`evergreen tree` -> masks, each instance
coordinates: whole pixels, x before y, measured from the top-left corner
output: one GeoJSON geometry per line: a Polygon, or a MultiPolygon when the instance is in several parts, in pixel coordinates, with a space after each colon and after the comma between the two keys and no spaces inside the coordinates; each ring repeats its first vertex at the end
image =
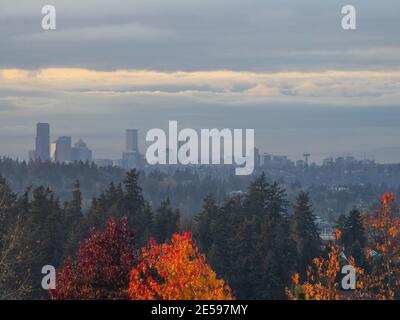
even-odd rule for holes
{"type": "Polygon", "coordinates": [[[213,243],[209,251],[208,257],[211,264],[219,276],[229,279],[231,282],[233,264],[232,263],[234,259],[240,259],[240,257],[233,257],[232,249],[234,245],[233,237],[236,233],[241,221],[239,220],[242,214],[241,199],[240,197],[233,197],[225,200],[224,206],[218,210],[214,220],[211,224],[211,231],[213,239],[213,243]]]}
{"type": "Polygon", "coordinates": [[[142,208],[143,208],[145,200],[142,193],[142,189],[139,185],[139,173],[135,168],[127,173],[126,178],[124,181],[125,192],[124,197],[124,209],[126,212],[133,213],[142,208]]]}
{"type": "Polygon", "coordinates": [[[24,234],[24,221],[18,209],[18,200],[16,196],[11,190],[8,184],[4,178],[0,176],[0,300],[9,299],[19,299],[26,298],[30,291],[30,287],[27,283],[30,274],[24,267],[24,262],[30,258],[30,251],[23,245],[22,241],[24,234]]]}
{"type": "Polygon", "coordinates": [[[144,198],[141,187],[139,185],[139,173],[135,168],[127,173],[123,186],[120,184],[116,185],[111,181],[109,188],[98,197],[93,199],[92,204],[87,215],[87,222],[89,230],[93,228],[98,229],[104,228],[106,221],[111,218],[120,219],[127,216],[129,227],[134,231],[136,238],[136,246],[144,246],[151,235],[153,227],[153,214],[149,203],[144,198]]]}
{"type": "Polygon", "coordinates": [[[15,215],[15,205],[17,197],[12,191],[6,180],[0,175],[0,222],[1,220],[0,229],[0,235],[3,234],[10,224],[12,224],[15,218],[14,213],[15,215]]]}
{"type": "Polygon", "coordinates": [[[297,256],[297,261],[298,271],[300,271],[301,275],[305,276],[307,266],[311,264],[313,258],[318,257],[321,253],[321,249],[322,245],[320,235],[317,227],[315,223],[315,217],[312,211],[308,193],[300,192],[296,200],[294,207],[294,214],[292,218],[292,239],[296,242],[297,256]]]}
{"type": "Polygon", "coordinates": [[[77,180],[72,194],[72,198],[71,202],[67,203],[65,217],[65,221],[64,225],[66,229],[65,250],[64,256],[67,257],[75,254],[79,247],[79,242],[84,239],[85,235],[85,231],[84,218],[82,211],[82,194],[80,190],[80,184],[77,180]]]}
{"type": "Polygon", "coordinates": [[[364,249],[366,244],[366,233],[362,218],[360,211],[355,208],[353,208],[344,222],[344,227],[342,231],[343,244],[345,249],[346,254],[355,258],[357,265],[364,268],[368,268],[366,257],[364,253],[364,249]]]}
{"type": "Polygon", "coordinates": [[[244,206],[244,212],[248,217],[255,216],[257,217],[259,221],[262,220],[263,215],[265,207],[265,202],[267,195],[269,185],[266,180],[266,176],[264,172],[258,177],[249,185],[247,193],[246,193],[243,206],[244,206]]]}
{"type": "Polygon", "coordinates": [[[294,241],[290,237],[290,225],[287,213],[287,209],[288,203],[285,189],[281,188],[276,182],[269,186],[266,194],[263,221],[261,225],[258,254],[260,259],[259,282],[257,289],[257,299],[285,299],[284,288],[289,284],[291,276],[295,270],[296,256],[296,249],[294,241]]]}
{"type": "Polygon", "coordinates": [[[102,227],[107,218],[106,217],[106,212],[102,205],[100,204],[102,203],[101,199],[93,198],[90,208],[88,211],[87,216],[86,223],[88,231],[92,230],[93,229],[98,230],[102,229],[102,227]]]}
{"type": "Polygon", "coordinates": [[[344,245],[344,239],[343,234],[347,233],[346,232],[347,224],[347,218],[345,214],[341,214],[337,219],[336,223],[335,228],[341,231],[342,235],[341,239],[340,240],[340,244],[343,245],[344,245]]]}
{"type": "MultiPolygon", "coordinates": [[[[153,213],[150,204],[146,201],[144,204],[144,206],[138,209],[135,215],[133,215],[130,219],[131,228],[133,229],[137,239],[136,244],[137,248],[140,248],[146,245],[148,240],[152,236],[153,222],[153,213]]],[[[179,215],[178,218],[179,221],[179,215]]]]}
{"type": "Polygon", "coordinates": [[[151,233],[152,227],[153,214],[150,206],[144,198],[142,189],[139,184],[139,173],[135,168],[127,173],[126,178],[124,181],[124,191],[121,209],[123,215],[128,217],[128,221],[130,226],[134,231],[137,238],[137,245],[145,245],[151,233]]]}
{"type": "Polygon", "coordinates": [[[214,241],[213,226],[217,217],[219,208],[216,204],[216,202],[214,197],[210,192],[204,200],[202,212],[195,217],[196,227],[195,236],[198,242],[201,252],[208,253],[214,241]]]}
{"type": "Polygon", "coordinates": [[[65,237],[63,225],[64,217],[58,200],[54,198],[50,189],[41,186],[33,190],[33,198],[31,206],[31,210],[27,222],[27,234],[25,240],[25,245],[31,250],[33,258],[28,264],[28,268],[32,273],[30,280],[30,284],[32,288],[32,297],[39,298],[47,296],[41,287],[42,271],[43,266],[47,265],[51,265],[57,268],[63,260],[64,250],[64,241],[65,237]]]}
{"type": "Polygon", "coordinates": [[[172,234],[178,232],[179,228],[180,213],[178,209],[175,210],[170,207],[170,201],[168,197],[166,200],[162,202],[160,208],[156,212],[156,214],[154,218],[154,222],[153,235],[157,242],[161,243],[171,238],[172,234]]]}
{"type": "Polygon", "coordinates": [[[241,299],[259,299],[257,289],[259,280],[260,256],[258,251],[259,231],[259,225],[256,221],[255,215],[250,218],[246,217],[244,221],[238,224],[231,236],[229,243],[229,255],[231,267],[230,266],[229,282],[232,287],[235,291],[236,298],[241,299]]]}
{"type": "Polygon", "coordinates": [[[238,196],[227,199],[222,207],[218,208],[209,196],[206,200],[203,211],[197,219],[196,227],[199,232],[197,240],[203,248],[209,248],[206,252],[208,260],[219,276],[227,279],[239,299],[278,299],[285,298],[284,289],[290,282],[290,278],[295,269],[296,248],[294,243],[290,238],[290,225],[287,213],[288,202],[285,190],[276,183],[268,184],[264,173],[253,181],[244,197],[238,196]]]}
{"type": "Polygon", "coordinates": [[[347,218],[345,223],[345,227],[343,237],[345,241],[345,246],[350,249],[355,242],[359,242],[359,244],[363,249],[366,243],[365,230],[363,223],[362,218],[360,211],[354,208],[349,214],[347,218]]]}
{"type": "MultiPolygon", "coordinates": [[[[120,184],[116,186],[112,181],[108,189],[105,193],[105,197],[106,203],[105,201],[106,215],[106,219],[108,219],[112,217],[118,220],[122,218],[124,215],[122,211],[123,201],[124,195],[122,187],[120,184]]],[[[102,222],[102,228],[105,227],[106,220],[102,222]]]]}

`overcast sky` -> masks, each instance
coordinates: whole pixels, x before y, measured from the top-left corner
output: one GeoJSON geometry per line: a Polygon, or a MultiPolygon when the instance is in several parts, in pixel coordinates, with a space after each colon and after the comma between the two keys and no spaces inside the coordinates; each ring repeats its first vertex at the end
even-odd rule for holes
{"type": "Polygon", "coordinates": [[[95,157],[118,158],[124,147],[124,128],[139,128],[143,139],[147,129],[167,126],[168,120],[177,120],[182,127],[207,128],[255,128],[256,142],[261,150],[298,158],[306,151],[312,152],[315,160],[331,155],[368,155],[382,161],[400,161],[400,127],[400,0],[354,0],[348,1],[326,0],[123,0],[0,0],[0,154],[23,158],[33,146],[35,123],[39,121],[51,122],[52,139],[67,134],[78,140],[81,136],[94,150],[95,157]],[[357,30],[346,31],[341,28],[341,7],[348,3],[357,8],[357,30]],[[57,31],[41,30],[42,5],[53,4],[57,11],[57,31]]]}

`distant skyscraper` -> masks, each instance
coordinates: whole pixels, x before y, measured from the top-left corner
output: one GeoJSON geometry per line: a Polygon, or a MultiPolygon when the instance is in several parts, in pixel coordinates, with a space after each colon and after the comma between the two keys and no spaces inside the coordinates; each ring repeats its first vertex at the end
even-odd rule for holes
{"type": "Polygon", "coordinates": [[[134,152],[138,153],[138,130],[136,129],[130,129],[126,130],[126,151],[129,152],[134,152]]]}
{"type": "Polygon", "coordinates": [[[36,135],[35,158],[44,161],[46,161],[50,159],[50,127],[48,123],[38,123],[37,126],[36,135]]]}
{"type": "Polygon", "coordinates": [[[139,167],[139,160],[138,139],[138,130],[136,129],[127,129],[126,132],[126,150],[122,155],[122,163],[124,168],[127,169],[131,169],[139,167]]]}
{"type": "Polygon", "coordinates": [[[28,154],[29,160],[35,160],[36,158],[36,154],[35,150],[29,150],[28,154]]]}
{"type": "Polygon", "coordinates": [[[263,165],[265,166],[269,166],[271,164],[272,160],[272,155],[271,155],[268,153],[264,153],[263,158],[263,165]]]}
{"type": "Polygon", "coordinates": [[[63,136],[59,137],[55,143],[56,144],[55,157],[55,161],[60,163],[67,162],[71,161],[71,137],[63,136]]]}
{"type": "Polygon", "coordinates": [[[254,148],[254,163],[255,167],[260,167],[261,165],[261,157],[260,152],[258,148],[254,148]]]}
{"type": "Polygon", "coordinates": [[[137,152],[123,152],[122,157],[123,157],[122,161],[123,165],[124,168],[128,170],[135,168],[137,168],[139,165],[139,157],[137,152]]]}
{"type": "Polygon", "coordinates": [[[75,161],[79,162],[80,161],[85,162],[89,161],[90,163],[92,160],[92,152],[87,146],[85,142],[81,139],[79,139],[79,140],[74,146],[71,150],[71,161],[75,161]]]}

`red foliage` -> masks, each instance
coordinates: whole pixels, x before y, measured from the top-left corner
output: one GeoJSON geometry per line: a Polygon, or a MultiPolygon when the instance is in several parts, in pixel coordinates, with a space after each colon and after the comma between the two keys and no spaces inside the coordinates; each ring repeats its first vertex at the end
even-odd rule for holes
{"type": "Polygon", "coordinates": [[[106,230],[99,232],[93,232],[90,236],[81,246],[77,254],[77,260],[67,259],[64,266],[58,273],[56,290],[49,290],[50,294],[53,299],[93,300],[94,299],[128,299],[129,274],[136,261],[136,255],[134,249],[134,240],[132,232],[129,229],[126,219],[122,219],[119,225],[111,218],[107,223],[106,230]]]}

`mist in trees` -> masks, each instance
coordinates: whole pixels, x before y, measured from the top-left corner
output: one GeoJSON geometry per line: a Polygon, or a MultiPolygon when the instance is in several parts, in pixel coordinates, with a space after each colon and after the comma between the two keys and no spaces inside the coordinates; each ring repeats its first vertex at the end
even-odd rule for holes
{"type": "MultiPolygon", "coordinates": [[[[29,188],[19,194],[14,194],[3,178],[0,182],[0,205],[2,236],[0,244],[7,254],[1,261],[11,261],[6,266],[0,265],[4,269],[1,286],[9,286],[1,292],[9,292],[11,297],[48,298],[47,294],[40,286],[42,277],[41,268],[48,263],[59,269],[63,265],[73,270],[80,268],[79,259],[83,259],[82,245],[93,243],[97,230],[111,230],[110,221],[124,221],[125,230],[131,229],[134,239],[131,245],[137,253],[152,239],[157,244],[168,243],[173,235],[182,231],[192,231],[195,242],[218,277],[224,279],[232,290],[235,297],[241,299],[286,299],[285,288],[290,283],[292,274],[297,271],[303,274],[313,258],[321,253],[321,244],[309,195],[304,192],[299,193],[292,208],[286,190],[276,182],[270,182],[264,173],[257,177],[249,184],[247,191],[241,194],[226,197],[220,202],[212,192],[205,196],[202,209],[190,223],[186,221],[184,230],[180,211],[172,206],[168,196],[156,207],[146,199],[140,183],[141,172],[132,169],[120,183],[111,182],[106,189],[93,198],[88,208],[84,208],[80,181],[76,180],[68,200],[61,204],[59,199],[50,188],[42,186],[29,188]]],[[[344,223],[349,235],[343,237],[351,243],[357,240],[362,246],[363,240],[359,234],[359,216],[354,212],[344,223]]],[[[80,278],[76,274],[75,278],[78,283],[80,278]]]]}

